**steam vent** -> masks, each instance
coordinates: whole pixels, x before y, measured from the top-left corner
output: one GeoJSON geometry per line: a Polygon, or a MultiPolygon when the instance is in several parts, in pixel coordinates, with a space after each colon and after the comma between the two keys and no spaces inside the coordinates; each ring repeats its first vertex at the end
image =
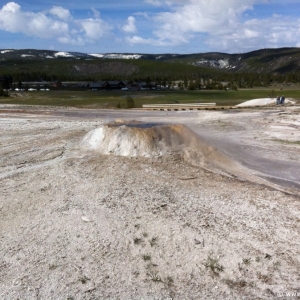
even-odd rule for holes
{"type": "Polygon", "coordinates": [[[224,154],[208,145],[194,132],[186,126],[182,124],[167,124],[145,123],[134,121],[127,122],[121,121],[116,122],[103,125],[89,132],[84,138],[81,145],[83,149],[96,151],[102,154],[135,157],[141,157],[154,158],[173,155],[179,156],[188,162],[194,165],[203,167],[211,170],[229,174],[236,173],[238,165],[224,154]]]}

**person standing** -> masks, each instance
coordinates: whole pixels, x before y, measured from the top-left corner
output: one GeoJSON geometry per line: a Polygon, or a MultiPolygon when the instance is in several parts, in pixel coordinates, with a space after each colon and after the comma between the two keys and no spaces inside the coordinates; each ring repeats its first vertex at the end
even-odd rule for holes
{"type": "Polygon", "coordinates": [[[276,105],[279,105],[281,100],[279,96],[277,96],[276,101],[276,105]]]}

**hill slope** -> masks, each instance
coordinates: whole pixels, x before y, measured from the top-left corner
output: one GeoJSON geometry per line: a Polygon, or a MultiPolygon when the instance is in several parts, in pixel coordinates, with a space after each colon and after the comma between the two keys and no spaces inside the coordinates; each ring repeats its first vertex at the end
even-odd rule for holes
{"type": "Polygon", "coordinates": [[[48,50],[25,49],[21,50],[6,49],[0,50],[0,66],[3,73],[17,74],[21,73],[44,72],[44,76],[54,76],[58,77],[63,75],[71,79],[80,77],[93,79],[131,77],[135,78],[156,77],[154,76],[176,79],[179,75],[181,78],[201,75],[205,74],[210,75],[220,73],[269,73],[282,74],[300,72],[300,48],[281,48],[279,49],[264,49],[241,54],[232,54],[213,52],[209,53],[189,54],[184,55],[178,54],[138,54],[134,53],[130,54],[115,53],[101,54],[90,54],[75,52],[63,52],[48,50]]]}

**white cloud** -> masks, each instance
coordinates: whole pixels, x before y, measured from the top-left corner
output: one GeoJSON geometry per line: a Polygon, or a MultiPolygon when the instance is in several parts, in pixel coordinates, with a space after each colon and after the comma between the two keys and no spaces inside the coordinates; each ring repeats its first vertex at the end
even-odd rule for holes
{"type": "Polygon", "coordinates": [[[137,30],[135,25],[135,21],[136,21],[134,17],[130,16],[127,20],[127,24],[125,24],[122,28],[124,32],[129,33],[135,33],[137,30]]]}
{"type": "Polygon", "coordinates": [[[55,6],[46,12],[38,12],[22,11],[21,6],[14,2],[9,2],[0,9],[0,30],[4,30],[8,32],[17,33],[21,33],[33,37],[37,37],[43,39],[49,39],[53,38],[61,43],[79,45],[83,45],[86,43],[95,41],[102,37],[111,30],[111,27],[105,22],[99,18],[99,13],[93,9],[93,11],[97,18],[83,19],[74,19],[71,14],[70,11],[59,6],[55,6]]]}
{"type": "Polygon", "coordinates": [[[254,19],[238,24],[239,30],[218,37],[218,41],[215,37],[210,37],[207,41],[207,43],[210,47],[224,51],[235,52],[243,52],[255,49],[266,48],[291,47],[297,47],[297,44],[300,39],[300,19],[293,19],[289,17],[279,16],[277,15],[263,20],[254,19]]]}
{"type": "Polygon", "coordinates": [[[90,19],[92,18],[88,19],[80,20],[77,22],[79,23],[82,30],[87,38],[91,40],[97,40],[102,37],[111,29],[109,25],[100,19],[90,19]]]}
{"type": "Polygon", "coordinates": [[[69,10],[63,8],[58,6],[54,6],[50,11],[50,15],[51,14],[59,18],[59,19],[66,20],[70,18],[71,18],[71,14],[69,10]]]}
{"type": "Polygon", "coordinates": [[[159,5],[164,8],[164,11],[152,15],[152,21],[155,27],[152,31],[152,36],[146,38],[142,36],[138,37],[136,36],[126,40],[132,44],[150,44],[150,40],[153,45],[174,46],[172,47],[192,43],[195,45],[198,38],[200,45],[205,44],[215,51],[224,51],[233,52],[244,51],[267,47],[297,46],[300,36],[300,22],[290,17],[285,17],[274,14],[273,16],[245,21],[243,19],[246,12],[255,8],[255,4],[263,3],[271,5],[269,0],[183,0],[145,0],[148,4],[159,5]]]}
{"type": "Polygon", "coordinates": [[[151,42],[151,40],[150,39],[146,39],[138,36],[135,36],[131,37],[126,37],[125,40],[130,44],[150,44],[151,42]]]}
{"type": "Polygon", "coordinates": [[[254,38],[260,37],[258,36],[260,35],[259,32],[248,29],[244,29],[243,31],[245,38],[251,38],[249,39],[254,38]]]}
{"type": "Polygon", "coordinates": [[[264,48],[290,47],[294,46],[296,47],[298,42],[300,39],[300,20],[281,16],[275,15],[269,18],[261,20],[257,19],[253,19],[239,24],[239,30],[226,34],[218,36],[218,39],[212,36],[207,40],[207,44],[211,47],[222,51],[237,52],[243,52],[255,49],[264,48]]]}
{"type": "Polygon", "coordinates": [[[162,1],[156,0],[146,0],[143,2],[156,6],[160,6],[162,1]]]}
{"type": "Polygon", "coordinates": [[[96,19],[100,19],[100,12],[97,10],[93,8],[92,9],[93,14],[94,12],[94,16],[96,19]]]}
{"type": "MultiPolygon", "coordinates": [[[[268,47],[299,46],[300,34],[300,21],[296,17],[279,15],[277,11],[273,14],[272,3],[277,2],[282,4],[284,0],[147,0],[141,1],[147,4],[144,11],[137,12],[133,0],[128,2],[126,8],[131,7],[135,9],[125,17],[120,26],[119,15],[107,15],[114,27],[104,21],[98,10],[92,8],[88,18],[78,17],[62,6],[54,6],[42,11],[24,11],[17,2],[7,2],[0,10],[0,30],[6,31],[10,33],[20,33],[32,37],[37,37],[43,39],[52,39],[64,44],[83,45],[105,39],[108,35],[107,43],[102,43],[102,48],[113,50],[112,46],[124,45],[124,39],[130,45],[140,47],[144,44],[149,51],[160,51],[158,47],[165,47],[163,51],[175,51],[179,49],[184,52],[207,50],[229,52],[239,52],[268,47]],[[266,9],[262,14],[255,5],[261,3],[270,4],[270,14],[266,17],[266,9]],[[122,29],[117,31],[118,36],[112,36],[113,28],[122,29]],[[150,5],[156,6],[146,12],[150,5]],[[256,19],[251,19],[251,15],[255,15],[256,19]],[[253,9],[254,13],[248,13],[253,9]]],[[[298,3],[299,0],[286,0],[287,3],[298,3]]]]}
{"type": "Polygon", "coordinates": [[[29,36],[35,36],[41,38],[50,38],[54,37],[58,35],[60,36],[65,34],[69,31],[67,23],[49,18],[46,14],[40,13],[22,12],[20,5],[14,2],[10,2],[5,5],[0,11],[0,29],[10,32],[17,33],[21,33],[25,34],[29,36]]]}
{"type": "Polygon", "coordinates": [[[68,36],[64,36],[57,38],[58,41],[63,44],[74,45],[78,45],[76,46],[81,45],[79,46],[85,45],[86,41],[81,37],[73,38],[71,36],[67,35],[68,36]]]}
{"type": "Polygon", "coordinates": [[[2,11],[8,13],[15,13],[19,12],[21,8],[19,4],[18,6],[18,4],[14,2],[10,2],[3,6],[2,11]]]}
{"type": "Polygon", "coordinates": [[[151,20],[151,18],[148,13],[144,12],[138,12],[134,13],[135,16],[139,16],[145,18],[143,19],[151,20]]]}
{"type": "MultiPolygon", "coordinates": [[[[243,0],[241,4],[241,0],[228,0],[224,1],[216,0],[190,0],[185,3],[187,4],[176,6],[173,12],[163,12],[158,14],[155,19],[158,23],[162,24],[162,28],[167,36],[172,31],[182,35],[186,33],[205,33],[216,34],[229,31],[235,26],[241,14],[252,7],[255,0],[243,0]]],[[[167,1],[169,5],[174,4],[180,1],[173,0],[171,1],[167,1]]]]}
{"type": "Polygon", "coordinates": [[[158,40],[153,39],[149,38],[143,38],[139,36],[134,36],[132,37],[126,37],[125,39],[128,43],[132,45],[137,44],[145,44],[153,46],[163,46],[163,44],[158,40]]]}
{"type": "MultiPolygon", "coordinates": [[[[203,33],[216,36],[222,34],[227,34],[235,30],[240,17],[246,10],[251,9],[253,4],[256,2],[265,0],[243,0],[242,2],[239,0],[228,0],[224,1],[218,0],[163,0],[159,1],[153,0],[146,0],[145,2],[155,5],[159,4],[165,7],[169,7],[168,11],[159,12],[154,15],[152,20],[156,28],[152,31],[153,37],[160,44],[177,46],[186,43],[187,43],[198,34],[203,34],[203,33]]],[[[145,42],[149,41],[145,38],[145,42]]]]}

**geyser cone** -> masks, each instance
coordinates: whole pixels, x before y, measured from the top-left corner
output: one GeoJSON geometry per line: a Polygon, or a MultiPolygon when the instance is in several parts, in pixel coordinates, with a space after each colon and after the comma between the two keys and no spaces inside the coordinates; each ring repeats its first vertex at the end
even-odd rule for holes
{"type": "Polygon", "coordinates": [[[214,172],[236,177],[257,183],[270,186],[276,189],[289,192],[289,190],[272,183],[262,178],[263,174],[249,169],[230,158],[220,151],[209,145],[204,141],[194,132],[186,126],[181,124],[175,124],[171,125],[163,124],[151,124],[133,121],[129,122],[118,122],[104,125],[89,132],[84,138],[81,144],[83,149],[96,151],[102,154],[112,154],[122,156],[136,157],[137,156],[152,158],[164,156],[169,158],[176,155],[176,160],[179,156],[184,160],[196,166],[199,166],[214,172]]]}
{"type": "Polygon", "coordinates": [[[119,122],[103,125],[89,132],[84,138],[81,145],[86,149],[98,151],[103,154],[112,154],[122,156],[136,157],[137,156],[152,158],[165,155],[180,154],[182,158],[195,165],[201,166],[216,171],[217,169],[227,173],[231,173],[232,168],[236,168],[235,162],[225,155],[202,141],[199,136],[186,126],[181,124],[150,124],[133,121],[129,122],[119,122]]]}

